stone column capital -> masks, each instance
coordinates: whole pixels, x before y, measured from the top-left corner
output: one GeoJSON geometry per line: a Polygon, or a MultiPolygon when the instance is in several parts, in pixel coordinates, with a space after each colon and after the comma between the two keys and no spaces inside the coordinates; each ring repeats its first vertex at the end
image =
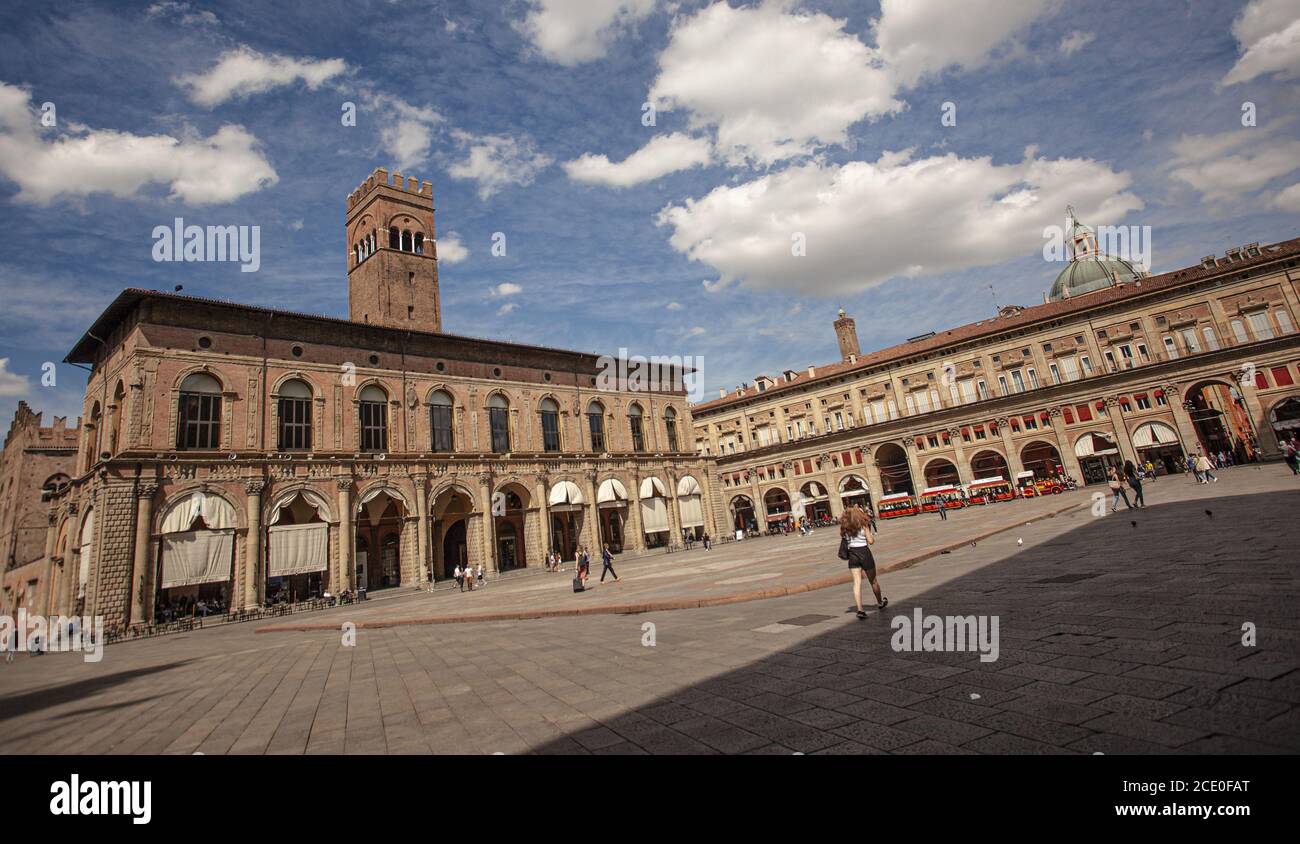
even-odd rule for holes
{"type": "Polygon", "coordinates": [[[266,486],[266,482],[264,478],[260,477],[250,478],[245,481],[245,487],[246,493],[250,496],[260,496],[266,486]]]}
{"type": "Polygon", "coordinates": [[[136,496],[140,499],[152,499],[159,489],[158,484],[150,482],[140,482],[136,488],[136,496]]]}

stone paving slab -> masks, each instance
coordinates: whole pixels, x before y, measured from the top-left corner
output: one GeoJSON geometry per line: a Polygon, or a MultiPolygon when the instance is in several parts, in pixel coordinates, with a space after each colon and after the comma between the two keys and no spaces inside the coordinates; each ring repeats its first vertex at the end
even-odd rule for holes
{"type": "MultiPolygon", "coordinates": [[[[0,753],[700,753],[1267,753],[1300,751],[1300,538],[1300,484],[1282,466],[1225,470],[1213,487],[1164,478],[1146,491],[1150,510],[1096,518],[1080,507],[882,576],[891,606],[861,622],[843,611],[850,597],[845,586],[749,603],[669,612],[360,629],[354,647],[344,647],[338,630],[256,635],[248,624],[110,646],[100,663],[84,663],[77,654],[53,654],[0,665],[0,753]],[[998,660],[984,663],[972,652],[895,652],[890,621],[919,607],[926,614],[999,616],[998,660]],[[1258,644],[1242,646],[1241,627],[1253,623],[1258,644]],[[643,645],[647,623],[654,625],[654,647],[643,645]]],[[[907,554],[904,531],[886,528],[881,554],[907,554]]],[[[400,613],[404,599],[392,599],[382,609],[400,613]]]]}

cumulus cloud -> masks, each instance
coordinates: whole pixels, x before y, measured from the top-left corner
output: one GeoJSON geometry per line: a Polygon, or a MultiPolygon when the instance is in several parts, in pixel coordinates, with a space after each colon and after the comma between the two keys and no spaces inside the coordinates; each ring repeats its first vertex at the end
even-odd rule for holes
{"type": "Polygon", "coordinates": [[[704,284],[707,291],[738,281],[756,288],[825,295],[860,291],[897,277],[916,277],[987,265],[1034,254],[1042,248],[1044,226],[1058,224],[1065,205],[1073,204],[1085,218],[1103,224],[1143,205],[1128,189],[1131,177],[1090,159],[1046,159],[1030,148],[1020,162],[996,165],[989,157],[962,158],[952,153],[915,160],[909,151],[883,154],[876,162],[851,162],[840,166],[814,161],[739,184],[718,187],[703,197],[663,208],[657,222],[672,229],[669,242],[676,251],[716,269],[719,282],[704,284]],[[800,240],[807,245],[803,257],[793,255],[800,240]]]}
{"type": "Polygon", "coordinates": [[[508,296],[515,295],[522,292],[522,286],[514,283],[505,282],[497,285],[492,289],[495,296],[508,296]]]}
{"type": "Polygon", "coordinates": [[[528,0],[528,15],[515,26],[531,43],[534,50],[545,59],[567,67],[604,57],[612,43],[625,31],[650,15],[656,4],[656,0],[528,0]]]}
{"type": "MultiPolygon", "coordinates": [[[[1258,191],[1274,179],[1300,169],[1300,140],[1277,137],[1268,128],[1244,128],[1212,135],[1185,135],[1171,145],[1173,157],[1167,164],[1170,177],[1191,187],[1200,193],[1206,202],[1224,202],[1258,191]]],[[[1273,128],[1287,124],[1275,124],[1273,128]]]]}
{"type": "Polygon", "coordinates": [[[1296,183],[1278,193],[1274,198],[1272,202],[1272,206],[1280,210],[1293,213],[1300,213],[1300,183],[1296,183]]]}
{"type": "Polygon", "coordinates": [[[1095,33],[1075,30],[1064,37],[1059,43],[1058,48],[1060,52],[1067,56],[1074,54],[1094,41],[1096,37],[1095,33]]]}
{"type": "Polygon", "coordinates": [[[398,97],[385,94],[373,95],[373,110],[378,116],[381,143],[392,159],[396,168],[402,170],[424,163],[429,159],[436,132],[445,122],[445,118],[434,109],[416,106],[398,97]]]}
{"type": "Polygon", "coordinates": [[[878,54],[844,29],[845,22],[820,13],[792,13],[773,3],[754,8],[733,8],[725,3],[717,3],[675,23],[667,46],[659,56],[659,73],[649,92],[656,109],[686,109],[693,129],[713,128],[719,152],[732,164],[751,160],[764,164],[807,153],[821,145],[845,143],[850,124],[902,109],[878,54]]]}
{"type": "Polygon", "coordinates": [[[616,187],[628,187],[659,178],[670,173],[708,164],[712,154],[712,146],[708,139],[693,137],[679,132],[666,135],[657,135],[644,146],[619,163],[612,163],[607,156],[588,153],[562,165],[570,178],[578,181],[616,187]]]}
{"type": "Polygon", "coordinates": [[[12,397],[25,396],[29,391],[28,377],[10,372],[8,368],[10,358],[0,358],[0,397],[12,397]]]}
{"type": "Polygon", "coordinates": [[[164,0],[153,4],[146,9],[146,15],[150,18],[165,18],[177,20],[183,25],[219,25],[219,20],[215,14],[210,11],[197,8],[188,2],[174,2],[174,0],[164,0]]]}
{"type": "Polygon", "coordinates": [[[38,117],[33,113],[28,91],[0,82],[0,174],[19,185],[17,200],[44,205],[59,197],[77,197],[100,193],[129,198],[148,184],[167,185],[171,198],[195,205],[228,202],[276,183],[279,176],[263,154],[258,139],[241,126],[228,123],[206,138],[190,131],[179,138],[168,135],[143,136],[112,130],[97,130],[70,123],[62,134],[50,138],[40,134],[38,117]]]}
{"type": "Polygon", "coordinates": [[[176,81],[196,104],[211,108],[230,100],[268,91],[301,82],[313,91],[329,80],[346,72],[348,67],[342,59],[302,59],[272,54],[262,54],[244,44],[222,54],[214,65],[205,72],[179,76],[176,81]]]}
{"type": "Polygon", "coordinates": [[[454,129],[451,136],[465,152],[464,158],[452,162],[446,170],[453,178],[478,181],[478,196],[485,200],[502,189],[511,185],[524,186],[531,184],[537,173],[553,163],[553,159],[537,151],[533,140],[526,136],[515,138],[502,135],[478,135],[454,129]]]}
{"type": "Polygon", "coordinates": [[[1232,31],[1242,54],[1220,84],[1227,86],[1245,82],[1264,75],[1276,74],[1279,79],[1287,80],[1300,76],[1300,5],[1293,0],[1251,0],[1234,21],[1232,31]]]}
{"type": "Polygon", "coordinates": [[[517,303],[505,303],[496,312],[498,316],[505,316],[517,309],[517,303]]]}
{"type": "Polygon", "coordinates": [[[911,87],[927,76],[936,75],[951,66],[969,70],[982,66],[995,56],[998,47],[1054,8],[1054,0],[981,0],[954,3],[947,0],[882,0],[880,17],[875,23],[874,31],[878,48],[889,67],[890,74],[899,87],[911,87]]]}
{"type": "Polygon", "coordinates": [[[437,240],[436,246],[439,263],[454,264],[466,260],[469,256],[469,250],[461,241],[459,235],[455,232],[449,232],[437,240]]]}
{"type": "Polygon", "coordinates": [[[684,307],[681,303],[674,301],[667,303],[666,308],[667,310],[674,311],[682,310],[684,307]]]}

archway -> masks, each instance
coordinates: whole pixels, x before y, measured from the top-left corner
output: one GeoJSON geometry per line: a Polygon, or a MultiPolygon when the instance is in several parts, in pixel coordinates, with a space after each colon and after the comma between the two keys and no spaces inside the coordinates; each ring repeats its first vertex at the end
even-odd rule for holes
{"type": "MultiPolygon", "coordinates": [[[[802,486],[800,490],[803,504],[803,515],[815,521],[819,521],[830,518],[831,512],[829,501],[829,494],[823,485],[815,481],[809,481],[802,486]]],[[[796,516],[801,515],[796,512],[796,516]]]]}
{"type": "Polygon", "coordinates": [[[507,484],[496,491],[500,497],[494,499],[501,507],[493,507],[494,531],[496,539],[496,565],[498,572],[527,567],[526,530],[525,521],[529,500],[528,492],[519,484],[507,484]]]}
{"type": "Polygon", "coordinates": [[[626,520],[628,515],[628,493],[622,482],[615,478],[610,478],[601,482],[597,492],[597,505],[600,524],[601,542],[608,545],[613,553],[621,553],[623,549],[626,520]]]}
{"type": "Polygon", "coordinates": [[[321,596],[328,586],[329,539],[328,506],[321,495],[308,490],[300,490],[273,503],[267,531],[265,599],[267,603],[291,603],[321,596]]]}
{"type": "Polygon", "coordinates": [[[643,479],[639,489],[639,503],[646,548],[662,547],[668,543],[670,530],[667,489],[662,480],[654,476],[643,479]]]}
{"type": "Polygon", "coordinates": [[[773,488],[764,493],[764,503],[766,523],[769,530],[784,523],[791,518],[791,507],[789,497],[786,491],[781,488],[773,488]]]}
{"type": "Polygon", "coordinates": [[[1011,480],[1007,461],[1000,452],[991,449],[979,452],[972,457],[971,462],[972,473],[975,480],[998,477],[1010,482],[1011,480]]]}
{"type": "Polygon", "coordinates": [[[859,507],[865,510],[871,506],[871,498],[868,486],[865,480],[857,475],[846,475],[839,483],[839,491],[842,509],[847,509],[851,507],[859,507]]]}
{"type": "Polygon", "coordinates": [[[880,471],[882,490],[885,495],[897,493],[915,494],[914,482],[911,477],[907,454],[901,446],[895,443],[886,443],[878,448],[875,453],[876,464],[880,471]]]}
{"type": "Polygon", "coordinates": [[[401,536],[405,520],[405,506],[401,499],[386,489],[376,488],[361,497],[357,505],[355,562],[358,588],[363,587],[370,591],[399,586],[401,582],[401,536]]]}
{"type": "Polygon", "coordinates": [[[1269,412],[1269,419],[1279,442],[1289,441],[1293,438],[1300,437],[1300,398],[1290,397],[1276,403],[1269,412]]]}
{"type": "Polygon", "coordinates": [[[928,463],[923,470],[927,488],[943,486],[955,486],[960,485],[960,477],[956,466],[950,461],[944,458],[936,458],[928,463]]]}
{"type": "Polygon", "coordinates": [[[1042,441],[1035,441],[1025,445],[1021,452],[1021,460],[1025,470],[1032,471],[1037,479],[1048,479],[1057,477],[1063,465],[1057,448],[1049,443],[1042,441]]]}
{"type": "Polygon", "coordinates": [[[730,503],[730,509],[733,517],[732,521],[733,529],[737,531],[756,531],[758,527],[755,511],[751,500],[748,496],[740,495],[733,498],[730,503]]]}
{"type": "Polygon", "coordinates": [[[1148,421],[1133,431],[1132,440],[1139,462],[1143,464],[1150,462],[1154,471],[1172,475],[1177,471],[1176,462],[1185,450],[1174,428],[1166,423],[1158,421],[1148,421]]]}
{"type": "Polygon", "coordinates": [[[1112,436],[1105,432],[1090,432],[1083,434],[1076,439],[1074,449],[1080,465],[1082,476],[1082,482],[1086,485],[1107,482],[1109,468],[1122,468],[1122,456],[1112,436]]]}
{"type": "Polygon", "coordinates": [[[560,481],[553,486],[548,496],[548,506],[551,522],[552,548],[561,555],[562,560],[576,560],[586,502],[583,493],[577,485],[571,481],[560,481]]]}
{"type": "Polygon", "coordinates": [[[230,607],[233,591],[236,515],[234,507],[222,497],[196,490],[174,501],[165,511],[161,526],[160,573],[156,580],[155,608],[166,621],[184,616],[204,616],[227,611],[230,607]]]}
{"type": "Polygon", "coordinates": [[[698,482],[690,475],[681,478],[678,483],[677,490],[677,500],[680,523],[684,534],[692,540],[701,540],[705,532],[705,525],[702,490],[698,482]]]}
{"type": "Polygon", "coordinates": [[[1198,439],[1198,447],[1205,455],[1216,455],[1221,452],[1232,454],[1238,463],[1255,459],[1256,440],[1249,416],[1238,388],[1219,381],[1208,381],[1197,385],[1186,391],[1184,405],[1189,414],[1198,439]]]}
{"type": "Polygon", "coordinates": [[[472,498],[469,492],[453,485],[435,495],[432,506],[433,524],[433,546],[436,556],[432,563],[433,576],[435,580],[452,578],[455,567],[469,565],[468,522],[473,512],[472,498]]]}

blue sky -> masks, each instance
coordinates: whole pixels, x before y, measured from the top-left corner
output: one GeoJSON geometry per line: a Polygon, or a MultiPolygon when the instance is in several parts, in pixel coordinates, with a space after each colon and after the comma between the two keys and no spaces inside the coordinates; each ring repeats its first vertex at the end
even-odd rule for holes
{"type": "Polygon", "coordinates": [[[0,218],[7,236],[0,273],[0,413],[6,421],[20,398],[48,412],[77,414],[85,373],[60,363],[55,387],[41,386],[41,364],[58,361],[121,288],[146,287],[345,317],[344,198],[378,165],[434,183],[446,331],[583,350],[702,356],[706,395],[765,373],[838,359],[831,323],[839,306],[856,316],[864,351],[990,315],[995,303],[1036,304],[1060,268],[1042,257],[1043,227],[1062,224],[1067,202],[1089,223],[1151,226],[1152,270],[1169,270],[1250,241],[1269,242],[1300,235],[1300,3],[1290,0],[1065,3],[1058,0],[713,3],[612,0],[273,4],[196,2],[62,2],[0,11],[0,218]],[[179,216],[196,225],[260,225],[261,269],[243,274],[235,263],[155,263],[151,231],[179,216]],[[342,125],[343,103],[357,104],[356,126],[342,125]],[[55,126],[42,125],[42,104],[54,104],[55,126]],[[496,232],[505,235],[506,255],[491,254],[496,232]],[[1243,103],[1253,103],[1254,126],[1243,126],[1243,103]],[[957,121],[943,126],[945,102],[957,121]]]}

